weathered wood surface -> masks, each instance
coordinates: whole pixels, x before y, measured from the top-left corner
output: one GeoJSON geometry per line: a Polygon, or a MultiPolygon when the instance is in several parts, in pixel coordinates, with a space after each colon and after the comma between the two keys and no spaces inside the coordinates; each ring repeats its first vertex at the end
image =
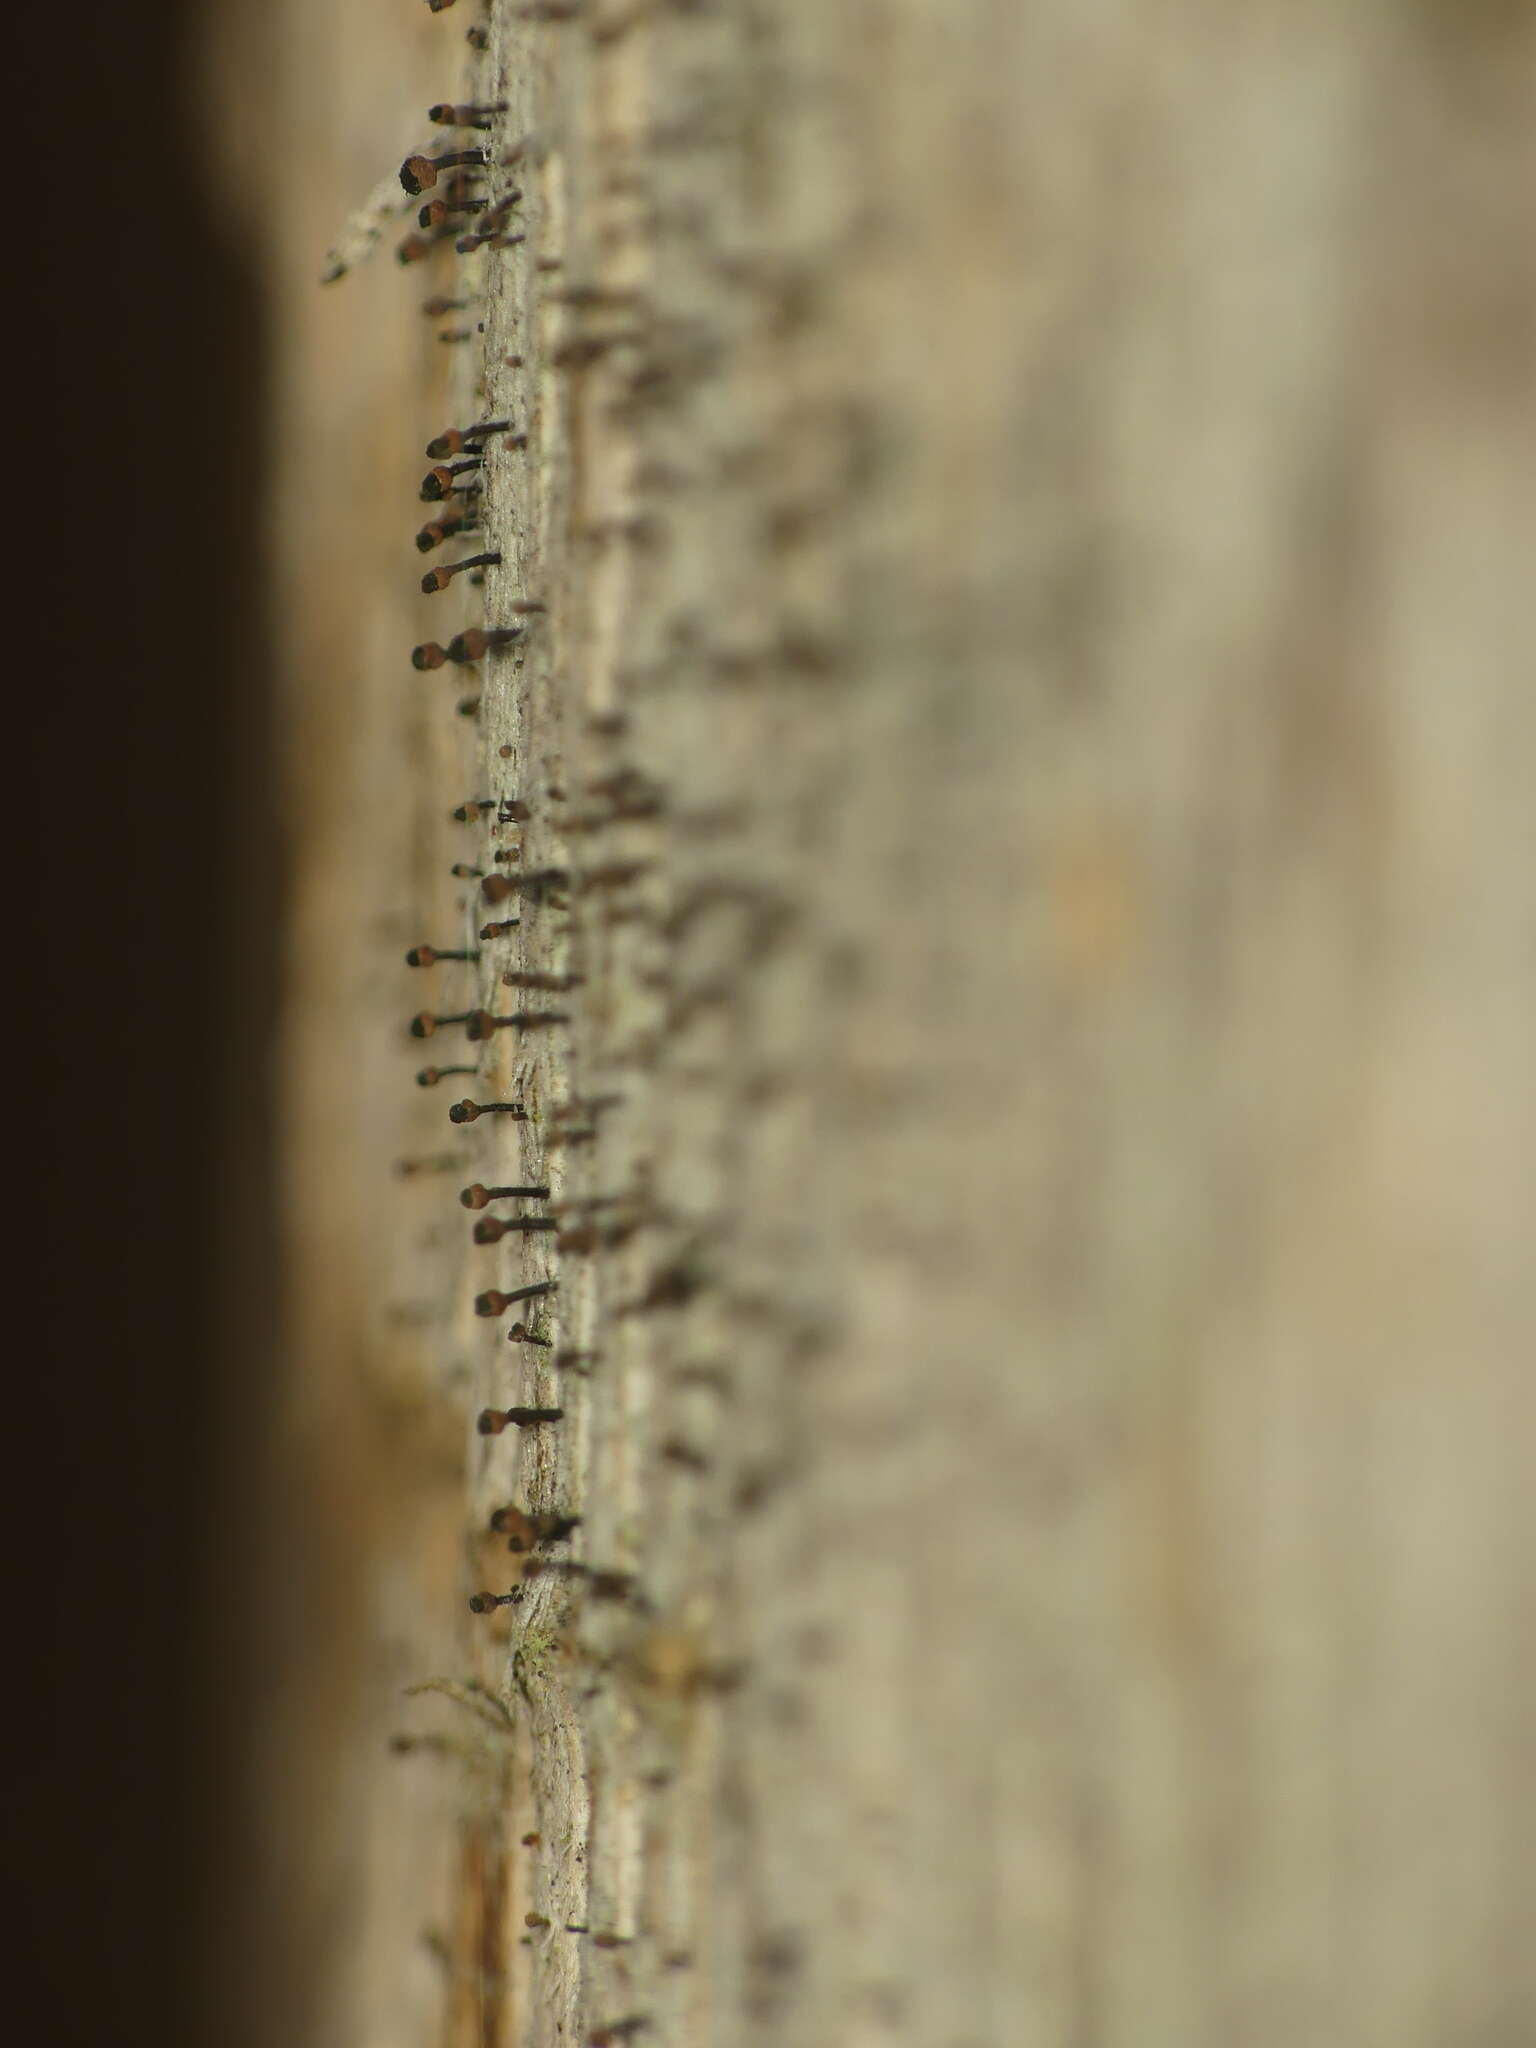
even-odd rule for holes
{"type": "Polygon", "coordinates": [[[292,1454],[327,1497],[309,1563],[346,1512],[334,1610],[311,1598],[277,1695],[290,1817],[338,1801],[290,1873],[288,1929],[326,1949],[325,2042],[554,2041],[645,2011],[660,2044],[1080,2048],[1512,2047],[1536,2030],[1531,1942],[1536,1131],[1535,602],[1536,18],[1515,0],[1363,7],[999,0],[958,5],[596,6],[560,25],[492,7],[486,58],[469,71],[462,9],[420,20],[353,5],[281,9],[281,119],[297,160],[267,177],[285,376],[283,517],[295,810],[292,1454]],[[417,603],[409,539],[420,444],[465,394],[410,307],[441,281],[381,265],[318,297],[309,282],[338,214],[472,77],[526,138],[524,248],[484,262],[490,409],[528,422],[530,449],[491,466],[488,619],[521,594],[551,605],[519,661],[488,666],[478,728],[403,655],[462,595],[417,603]],[[641,870],[528,919],[504,965],[581,973],[571,1029],[492,1048],[546,1121],[461,1142],[471,1170],[401,1193],[389,1157],[446,1145],[443,1099],[409,1089],[401,944],[456,929],[447,805],[490,786],[530,797],[524,864],[641,870]],[[645,1185],[644,1229],[618,1250],[559,1260],[558,1341],[603,1354],[588,1378],[528,1363],[467,1312],[472,1288],[558,1270],[547,1250],[475,1252],[448,1190],[491,1169],[575,1196],[645,1185]],[[428,1788],[378,1759],[403,1681],[445,1668],[498,1682],[519,1643],[502,1987],[485,2011],[480,1909],[500,1766],[428,1788]],[[459,1615],[488,1558],[454,1533],[512,1494],[582,1507],[582,1555],[637,1571],[656,1614],[532,1594],[511,1638],[459,1615]],[[456,1446],[480,1402],[559,1394],[562,1430],[470,1444],[462,1509],[456,1446]],[[628,765],[666,793],[661,815],[573,836],[589,786],[628,765]],[[613,1093],[595,1145],[545,1149],[560,1101],[613,1093]],[[565,1918],[634,1939],[610,1950],[559,1930],[565,1918]]]}

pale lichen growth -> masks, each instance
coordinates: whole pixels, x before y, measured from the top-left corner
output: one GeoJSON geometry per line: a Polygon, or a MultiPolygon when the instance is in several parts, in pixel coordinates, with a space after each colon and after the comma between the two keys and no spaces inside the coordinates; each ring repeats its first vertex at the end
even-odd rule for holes
{"type": "MultiPolygon", "coordinates": [[[[361,205],[348,216],[335,243],[327,250],[320,276],[321,283],[333,283],[372,256],[385,232],[414,209],[416,202],[402,188],[398,170],[392,169],[378,181],[361,205]]],[[[403,155],[429,153],[442,138],[435,131],[403,155]]]]}

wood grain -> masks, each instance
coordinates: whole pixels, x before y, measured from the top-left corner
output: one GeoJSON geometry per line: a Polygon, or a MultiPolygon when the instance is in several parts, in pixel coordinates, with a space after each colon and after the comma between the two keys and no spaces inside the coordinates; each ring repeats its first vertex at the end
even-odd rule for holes
{"type": "Polygon", "coordinates": [[[296,865],[290,1017],[294,1443],[340,1543],[347,1612],[283,1667],[284,1772],[340,1783],[291,1919],[327,1936],[327,2042],[567,2041],[643,2013],[657,2042],[949,2048],[1512,2044],[1536,2023],[1527,1918],[1532,1825],[1531,1506],[1536,967],[1532,850],[1536,29],[1529,6],[963,5],[587,6],[566,22],[494,5],[474,71],[453,14],[337,5],[277,9],[283,132],[306,137],[302,167],[262,175],[285,338],[280,527],[296,865]],[[478,973],[488,1002],[501,969],[579,975],[568,1029],[496,1035],[486,1072],[537,1117],[462,1137],[463,1175],[401,1186],[389,1159],[447,1144],[440,1100],[410,1090],[402,945],[474,922],[444,870],[472,839],[445,812],[488,788],[528,801],[522,863],[573,877],[478,973]],[[496,1822],[516,1864],[506,1993],[451,2023],[417,1935],[452,1916],[456,1834],[484,1779],[410,1793],[376,1764],[398,1683],[437,1669],[498,1685],[524,1735],[496,1822]],[[433,97],[505,98],[527,244],[418,275],[375,264],[322,296],[306,273],[433,97]],[[522,652],[486,664],[477,722],[403,660],[424,622],[478,620],[474,592],[417,601],[408,538],[425,433],[482,404],[529,432],[488,464],[486,622],[540,599],[522,652]],[[495,1624],[462,1612],[490,1557],[457,1533],[506,1499],[581,1512],[580,1557],[635,1574],[646,1604],[600,1601],[551,1574],[495,1624]],[[610,1246],[471,1249],[452,1187],[548,1174],[557,1201],[622,1196],[610,1246]],[[549,1275],[555,1343],[599,1360],[565,1372],[469,1315],[471,1291],[549,1275]],[[412,304],[479,265],[486,367],[434,345],[412,304]],[[556,1396],[563,1426],[476,1439],[478,1406],[556,1396]],[[561,1105],[609,1097],[592,1142],[562,1143],[561,1105]],[[618,772],[658,801],[610,818],[618,772]]]}

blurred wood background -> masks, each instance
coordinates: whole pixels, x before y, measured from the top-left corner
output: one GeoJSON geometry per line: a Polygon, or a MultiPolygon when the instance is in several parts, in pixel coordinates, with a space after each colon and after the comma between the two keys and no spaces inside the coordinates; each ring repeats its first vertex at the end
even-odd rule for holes
{"type": "MultiPolygon", "coordinates": [[[[491,390],[538,426],[516,546],[553,612],[516,704],[525,758],[589,771],[588,719],[615,709],[674,812],[643,844],[666,908],[721,875],[782,909],[775,952],[630,1066],[636,958],[596,947],[572,1054],[629,1090],[612,1154],[650,1163],[665,1207],[725,1276],[660,1333],[621,1338],[599,1278],[592,1311],[619,1358],[562,1476],[638,1516],[658,1598],[747,1674],[679,1743],[684,1800],[664,1825],[595,1812],[586,1867],[635,1947],[570,1967],[504,1939],[531,1995],[453,2003],[465,1850],[463,1787],[384,1755],[406,1682],[488,1655],[463,1610],[465,1486],[461,1231],[389,1162],[441,1143],[442,1105],[411,1090],[402,948],[455,916],[444,813],[487,772],[449,690],[411,673],[414,482],[451,390],[416,281],[385,258],[326,292],[314,280],[338,222],[467,80],[473,9],[286,0],[210,16],[220,175],[265,254],[276,337],[272,534],[292,895],[284,1040],[289,1334],[268,1465],[277,1568],[256,1620],[270,1678],[258,1775],[261,1966],[226,1956],[227,1983],[269,1995],[272,2038],[366,2045],[570,2039],[637,2001],[658,2041],[948,2048],[1514,2048],[1536,2036],[1532,1434],[1536,1215],[1536,701],[1536,12],[1522,0],[1167,0],[587,7],[563,24],[492,8],[490,66],[539,144],[527,253],[491,291],[530,359],[491,390]],[[538,352],[564,329],[539,258],[642,303],[672,352],[673,398],[637,411],[604,368],[574,391],[538,352]],[[703,1483],[636,1451],[688,1362],[726,1375],[703,1483]]],[[[596,1769],[641,1770],[633,1727],[566,1704],[596,1769]]]]}

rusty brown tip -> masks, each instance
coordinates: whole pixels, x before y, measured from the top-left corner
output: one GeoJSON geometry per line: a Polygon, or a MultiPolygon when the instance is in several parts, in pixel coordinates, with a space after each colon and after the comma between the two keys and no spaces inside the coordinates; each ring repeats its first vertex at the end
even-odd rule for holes
{"type": "Polygon", "coordinates": [[[480,1112],[478,1105],[471,1100],[465,1099],[450,1106],[448,1114],[451,1121],[456,1124],[470,1123],[478,1119],[480,1112]]]}
{"type": "Polygon", "coordinates": [[[445,466],[437,465],[424,476],[420,489],[420,499],[425,502],[437,502],[453,492],[454,486],[453,472],[445,466]]]}
{"type": "Polygon", "coordinates": [[[413,155],[406,158],[400,166],[400,181],[405,191],[412,196],[416,196],[438,184],[438,168],[431,159],[421,155],[413,155]]]}
{"type": "Polygon", "coordinates": [[[417,670],[425,672],[438,669],[446,663],[448,657],[443,647],[436,642],[428,642],[413,648],[411,657],[413,665],[417,670]]]}
{"type": "Polygon", "coordinates": [[[429,1013],[419,1013],[410,1020],[409,1030],[412,1036],[421,1039],[429,1038],[436,1029],[436,1018],[429,1013]]]}
{"type": "Polygon", "coordinates": [[[509,877],[494,874],[485,877],[481,884],[481,894],[486,901],[492,904],[500,903],[515,893],[516,887],[515,882],[509,877]]]}
{"type": "Polygon", "coordinates": [[[518,1551],[531,1550],[537,1538],[537,1525],[524,1513],[512,1505],[494,1511],[490,1518],[490,1527],[496,1533],[509,1536],[512,1540],[508,1547],[518,1551]]]}
{"type": "Polygon", "coordinates": [[[483,1435],[497,1435],[503,1432],[507,1426],[504,1412],[492,1409],[487,1409],[482,1411],[477,1419],[477,1431],[483,1435]]]}

